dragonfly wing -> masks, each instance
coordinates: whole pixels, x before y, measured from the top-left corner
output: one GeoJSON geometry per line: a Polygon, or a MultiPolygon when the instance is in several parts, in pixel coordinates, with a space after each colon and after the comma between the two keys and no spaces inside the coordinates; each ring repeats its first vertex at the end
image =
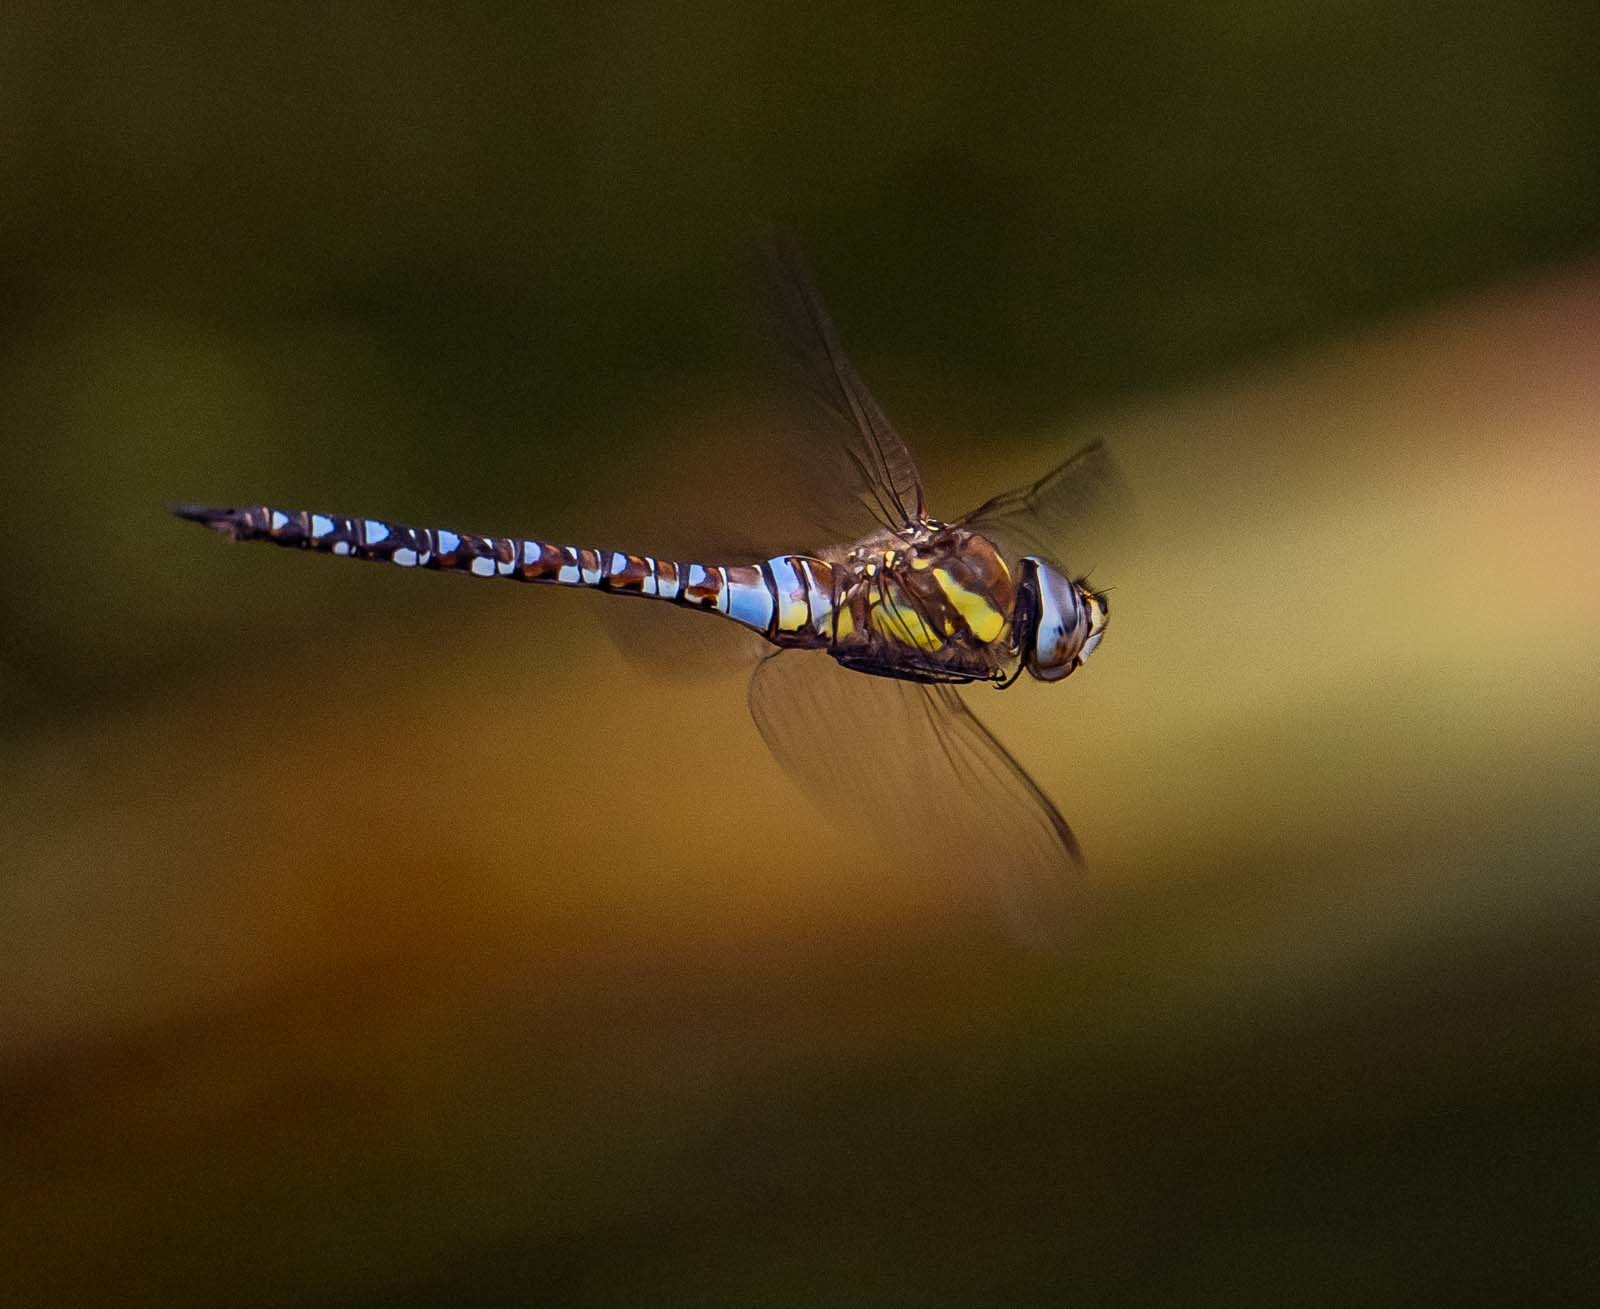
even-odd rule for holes
{"type": "MultiPolygon", "coordinates": [[[[855,501],[870,515],[871,525],[898,531],[920,520],[924,512],[924,487],[913,457],[845,355],[828,312],[794,244],[786,234],[775,230],[766,233],[762,245],[768,315],[800,383],[796,435],[814,448],[806,453],[833,484],[828,490],[835,497],[855,501]]],[[[839,540],[850,540],[867,534],[856,523],[843,525],[839,540]]]]}
{"type": "Polygon", "coordinates": [[[1081,449],[1032,484],[993,497],[959,519],[960,524],[987,535],[1012,560],[1023,554],[1037,554],[1079,570],[1095,561],[1085,555],[1090,541],[1103,548],[1131,518],[1131,497],[1115,461],[1100,441],[1081,449]]]}
{"type": "Polygon", "coordinates": [[[1059,938],[1074,902],[1081,852],[1069,825],[1024,769],[973,716],[953,686],[933,686],[847,671],[819,652],[794,651],[772,654],[757,667],[748,691],[751,713],[771,752],[824,811],[867,832],[887,860],[977,879],[1015,938],[1039,947],[1059,938]]]}
{"type": "MultiPolygon", "coordinates": [[[[669,605],[638,602],[635,597],[609,596],[589,609],[598,627],[634,671],[655,681],[682,682],[737,671],[747,672],[773,647],[757,633],[744,626],[669,605]]],[[[614,516],[624,522],[625,539],[647,542],[657,557],[679,562],[726,565],[756,563],[780,551],[769,544],[751,541],[749,535],[703,528],[691,514],[680,514],[675,522],[666,514],[622,511],[614,516]]]]}
{"type": "Polygon", "coordinates": [[[695,683],[708,678],[748,671],[773,649],[771,645],[753,630],[710,614],[693,612],[677,606],[643,602],[631,597],[609,596],[591,608],[597,625],[627,665],[637,675],[658,683],[695,683]]]}

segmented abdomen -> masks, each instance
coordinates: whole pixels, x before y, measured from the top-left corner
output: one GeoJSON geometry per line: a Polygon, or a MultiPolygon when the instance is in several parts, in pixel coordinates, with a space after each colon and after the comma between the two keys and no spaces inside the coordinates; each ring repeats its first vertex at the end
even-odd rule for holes
{"type": "Polygon", "coordinates": [[[554,544],[526,538],[486,536],[261,505],[242,508],[216,508],[174,505],[173,512],[238,540],[259,540],[336,555],[483,577],[583,587],[674,602],[687,607],[720,613],[781,645],[826,645],[834,638],[834,570],[828,562],[804,556],[781,556],[753,565],[711,565],[663,560],[624,552],[554,544]]]}

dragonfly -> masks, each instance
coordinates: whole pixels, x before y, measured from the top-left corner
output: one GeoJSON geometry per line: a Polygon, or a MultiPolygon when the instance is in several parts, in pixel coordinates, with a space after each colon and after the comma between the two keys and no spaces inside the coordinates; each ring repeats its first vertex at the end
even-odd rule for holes
{"type": "MultiPolygon", "coordinates": [[[[948,522],[930,515],[917,462],[841,348],[836,328],[792,241],[778,234],[766,241],[767,301],[782,332],[808,411],[787,442],[818,505],[808,516],[850,535],[796,544],[759,557],[687,560],[517,536],[496,536],[259,504],[231,508],[175,503],[170,511],[231,538],[470,577],[590,589],[718,616],[761,637],[766,651],[748,683],[748,708],[767,747],[830,819],[853,819],[869,839],[848,848],[865,869],[882,858],[918,867],[954,862],[973,872],[1014,937],[1033,946],[1058,940],[1075,904],[1083,853],[1070,825],[1030,774],[970,710],[958,689],[978,683],[1006,690],[1022,677],[1057,684],[1082,667],[1102,642],[1110,614],[1107,595],[1067,569],[1059,552],[1079,528],[1104,517],[1125,495],[1114,461],[1099,441],[1079,450],[1035,482],[997,495],[948,522]]],[[[779,835],[802,846],[812,838],[791,820],[779,835]]]]}

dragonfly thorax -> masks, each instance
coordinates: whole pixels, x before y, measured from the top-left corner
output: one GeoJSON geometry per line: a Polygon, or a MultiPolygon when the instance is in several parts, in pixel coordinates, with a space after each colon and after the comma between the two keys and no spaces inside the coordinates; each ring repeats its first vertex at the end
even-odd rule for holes
{"type": "Polygon", "coordinates": [[[1017,590],[1010,570],[991,541],[977,532],[924,521],[914,532],[878,534],[848,548],[841,563],[840,620],[833,646],[835,655],[860,670],[952,681],[994,680],[1016,665],[1017,655],[1009,634],[1017,590]]]}

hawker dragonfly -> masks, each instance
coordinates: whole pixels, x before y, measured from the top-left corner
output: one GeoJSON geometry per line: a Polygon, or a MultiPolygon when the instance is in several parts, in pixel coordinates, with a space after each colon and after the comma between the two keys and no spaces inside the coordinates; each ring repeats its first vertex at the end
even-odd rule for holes
{"type": "MultiPolygon", "coordinates": [[[[1109,618],[1106,595],[1066,568],[1060,552],[1086,521],[1101,520],[1122,496],[1115,466],[1101,443],[1080,450],[1036,482],[994,497],[951,521],[930,516],[914,458],[844,354],[828,312],[791,245],[777,237],[768,246],[769,298],[810,403],[803,436],[790,443],[828,496],[825,518],[846,536],[800,543],[763,557],[685,560],[515,536],[494,536],[257,504],[231,508],[176,504],[171,511],[239,541],[256,541],[412,568],[596,590],[718,615],[759,635],[771,648],[748,682],[748,706],[768,748],[832,818],[857,818],[871,839],[855,849],[863,867],[885,858],[916,866],[960,864],[977,873],[1013,934],[1031,943],[1051,939],[1068,915],[1081,848],[1065,818],[1023,767],[974,716],[956,689],[967,683],[1010,688],[1024,672],[1044,683],[1058,682],[1080,668],[1101,642],[1109,618]]],[[[1062,729],[1063,748],[1081,751],[1082,731],[1062,729]]],[[[805,841],[790,821],[790,840],[805,841]]]]}

